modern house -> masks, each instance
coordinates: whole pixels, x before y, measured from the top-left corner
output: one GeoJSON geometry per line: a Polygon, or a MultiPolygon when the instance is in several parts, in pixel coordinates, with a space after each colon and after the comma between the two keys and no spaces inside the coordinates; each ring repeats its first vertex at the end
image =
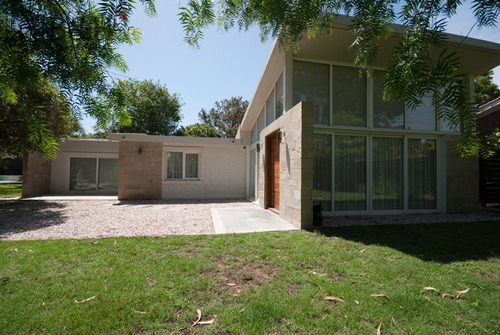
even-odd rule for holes
{"type": "MultiPolygon", "coordinates": [[[[93,192],[110,190],[113,182],[100,183],[101,169],[117,169],[117,178],[113,187],[120,199],[141,198],[198,198],[245,197],[275,211],[285,220],[304,228],[313,225],[313,206],[321,207],[324,215],[358,215],[465,211],[477,209],[479,204],[478,167],[476,158],[460,159],[453,150],[461,135],[450,128],[447,122],[438,118],[430,97],[416,110],[410,110],[403,104],[382,101],[383,75],[398,41],[397,34],[381,42],[380,57],[373,66],[374,78],[361,78],[353,65],[354,51],[349,47],[355,39],[346,25],[337,24],[332,35],[303,40],[297,53],[285,52],[275,41],[235,139],[186,138],[127,134],[111,134],[107,144],[66,142],[61,147],[61,155],[50,164],[50,181],[42,193],[71,193],[85,187],[79,171],[91,171],[93,192]],[[104,148],[94,155],[92,145],[104,148]],[[82,158],[93,158],[92,162],[82,158]]],[[[500,64],[500,45],[448,34],[448,44],[457,50],[464,64],[461,69],[465,83],[472,88],[473,78],[500,64]]],[[[30,163],[27,159],[25,173],[30,175],[30,163]]]]}

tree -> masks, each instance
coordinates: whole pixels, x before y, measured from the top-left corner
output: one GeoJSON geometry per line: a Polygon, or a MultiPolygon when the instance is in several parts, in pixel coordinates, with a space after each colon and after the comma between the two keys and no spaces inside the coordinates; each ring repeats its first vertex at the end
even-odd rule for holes
{"type": "MultiPolygon", "coordinates": [[[[121,104],[110,91],[109,70],[114,68],[122,71],[126,70],[126,64],[122,56],[116,52],[118,45],[137,43],[140,38],[140,30],[129,26],[128,19],[134,8],[132,0],[108,0],[97,3],[93,0],[0,0],[0,98],[2,104],[12,106],[6,111],[16,113],[27,106],[17,108],[11,107],[23,99],[19,94],[29,92],[33,83],[50,82],[58,87],[77,115],[79,105],[85,106],[88,113],[98,118],[106,115],[106,111],[93,109],[96,104],[90,103],[97,92],[108,99],[109,104],[121,104]]],[[[46,157],[52,157],[55,153],[53,145],[56,141],[55,134],[30,125],[43,125],[46,113],[32,113],[30,118],[18,118],[16,114],[8,115],[8,120],[21,120],[26,129],[31,149],[39,151],[46,157]]],[[[155,10],[153,1],[141,0],[148,14],[154,15],[155,10]]],[[[32,110],[37,105],[31,105],[32,110]]]]}
{"type": "Polygon", "coordinates": [[[30,86],[23,86],[15,89],[16,103],[0,100],[0,146],[2,152],[20,154],[27,150],[41,152],[45,158],[54,157],[57,149],[57,143],[55,139],[65,136],[77,130],[79,123],[72,115],[68,102],[55,85],[48,81],[33,82],[30,86]]]}
{"type": "Polygon", "coordinates": [[[222,135],[217,129],[211,126],[201,123],[197,123],[185,126],[182,126],[176,131],[175,136],[201,137],[216,137],[220,138],[222,135]]]}
{"type": "Polygon", "coordinates": [[[139,81],[135,80],[130,80],[126,81],[121,81],[114,86],[116,96],[121,96],[121,104],[123,107],[110,114],[109,118],[101,117],[102,122],[98,123],[98,127],[110,132],[145,133],[151,135],[169,135],[173,134],[177,127],[178,123],[182,117],[180,112],[181,108],[180,98],[178,94],[171,94],[165,86],[150,80],[139,81]],[[125,113],[130,119],[125,123],[118,121],[124,118],[121,113],[125,113]]]}
{"type": "Polygon", "coordinates": [[[248,107],[248,101],[242,99],[242,97],[233,97],[231,98],[215,102],[215,107],[207,111],[203,109],[199,112],[199,119],[205,124],[218,130],[222,136],[220,137],[233,138],[235,137],[247,107],[248,107]]]}
{"type": "MultiPolygon", "coordinates": [[[[203,30],[212,25],[217,25],[224,30],[228,30],[236,26],[245,31],[252,25],[259,25],[263,39],[269,36],[278,38],[282,46],[293,50],[299,47],[299,43],[304,37],[311,38],[323,33],[333,33],[333,25],[341,14],[353,16],[349,27],[356,38],[352,44],[356,54],[354,62],[359,67],[362,74],[372,75],[371,65],[377,58],[379,51],[379,40],[393,34],[391,24],[397,22],[405,28],[385,78],[384,99],[403,102],[413,107],[421,104],[426,94],[432,94],[439,117],[445,117],[456,127],[462,126],[465,134],[456,148],[460,155],[465,156],[477,154],[481,151],[481,141],[475,130],[475,117],[476,111],[458,72],[461,64],[454,50],[446,49],[445,29],[447,23],[456,13],[458,7],[464,5],[461,0],[436,1],[412,0],[403,1],[395,0],[375,0],[371,1],[351,0],[288,1],[276,0],[261,1],[229,0],[214,1],[204,0],[190,0],[187,6],[182,8],[179,17],[185,32],[185,40],[195,47],[203,36],[203,30]],[[431,59],[428,49],[443,49],[437,60],[431,59]]],[[[475,28],[496,26],[500,10],[500,1],[472,0],[471,7],[476,19],[475,28]]]]}
{"type": "Polygon", "coordinates": [[[500,88],[492,81],[494,72],[491,70],[481,76],[477,77],[474,79],[475,85],[475,91],[474,100],[476,105],[480,106],[500,96],[500,88]]]}

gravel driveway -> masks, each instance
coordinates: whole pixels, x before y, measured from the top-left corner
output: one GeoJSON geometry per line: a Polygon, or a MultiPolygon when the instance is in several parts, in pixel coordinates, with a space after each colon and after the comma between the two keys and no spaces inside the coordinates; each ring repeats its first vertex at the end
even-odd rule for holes
{"type": "MultiPolygon", "coordinates": [[[[215,208],[255,208],[254,203],[244,200],[231,200],[207,201],[185,200],[177,201],[155,200],[142,201],[134,200],[127,201],[94,199],[76,200],[0,200],[0,240],[17,240],[112,237],[123,236],[149,236],[215,234],[211,211],[215,208]]],[[[447,214],[443,213],[400,215],[358,216],[341,216],[325,218],[323,225],[328,226],[392,224],[412,224],[436,222],[464,222],[494,220],[499,220],[500,209],[495,212],[482,212],[463,214],[447,214]]]]}
{"type": "Polygon", "coordinates": [[[0,239],[7,240],[78,238],[88,238],[130,236],[194,235],[201,234],[214,234],[214,228],[210,208],[243,207],[255,207],[253,203],[243,200],[197,201],[188,200],[178,201],[153,200],[145,201],[89,200],[0,200],[0,239]]]}

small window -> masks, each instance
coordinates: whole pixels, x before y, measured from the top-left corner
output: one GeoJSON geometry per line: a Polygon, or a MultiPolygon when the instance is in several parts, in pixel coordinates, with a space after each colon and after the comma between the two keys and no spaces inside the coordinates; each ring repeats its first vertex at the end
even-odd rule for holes
{"type": "Polygon", "coordinates": [[[166,151],[166,179],[169,180],[195,179],[199,179],[199,153],[182,152],[166,151]]]}

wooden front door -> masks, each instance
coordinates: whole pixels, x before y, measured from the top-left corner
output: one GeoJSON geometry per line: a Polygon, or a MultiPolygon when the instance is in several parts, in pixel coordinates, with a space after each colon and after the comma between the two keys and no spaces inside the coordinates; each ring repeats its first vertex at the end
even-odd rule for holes
{"type": "Polygon", "coordinates": [[[279,210],[279,189],[280,177],[279,154],[280,146],[277,140],[277,131],[266,138],[266,186],[267,192],[266,196],[267,200],[267,208],[273,208],[279,210]]]}

